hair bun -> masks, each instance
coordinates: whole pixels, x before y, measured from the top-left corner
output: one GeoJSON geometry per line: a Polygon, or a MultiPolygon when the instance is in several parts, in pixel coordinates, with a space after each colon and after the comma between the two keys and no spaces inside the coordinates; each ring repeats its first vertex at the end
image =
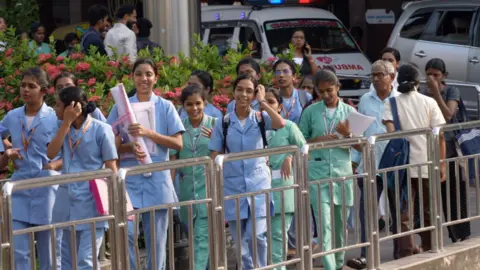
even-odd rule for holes
{"type": "Polygon", "coordinates": [[[96,109],[97,108],[96,103],[92,102],[88,102],[86,106],[86,110],[87,114],[93,113],[96,109]]]}

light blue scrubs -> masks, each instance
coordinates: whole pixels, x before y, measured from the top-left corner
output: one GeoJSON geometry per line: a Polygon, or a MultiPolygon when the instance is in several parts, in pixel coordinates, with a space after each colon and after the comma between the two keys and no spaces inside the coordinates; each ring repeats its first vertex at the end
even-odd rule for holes
{"type": "MultiPolygon", "coordinates": [[[[10,181],[17,181],[21,180],[56,175],[60,174],[54,171],[43,170],[44,165],[47,165],[50,161],[46,154],[47,150],[47,146],[55,134],[57,127],[57,118],[54,110],[44,103],[34,119],[30,127],[26,128],[27,122],[25,112],[25,106],[13,110],[8,113],[2,121],[2,125],[5,129],[1,136],[4,138],[11,136],[13,148],[20,148],[23,159],[14,161],[16,169],[10,181]],[[26,141],[30,141],[26,150],[22,140],[22,132],[26,141]]],[[[47,187],[14,192],[12,198],[13,229],[17,230],[39,225],[51,224],[52,220],[52,212],[58,185],[47,187]]],[[[14,237],[15,269],[30,269],[30,258],[29,235],[22,234],[14,237]]],[[[50,232],[48,231],[34,233],[39,248],[37,249],[40,262],[40,269],[45,270],[52,268],[50,232]]]]}
{"type": "MultiPolygon", "coordinates": [[[[205,114],[214,118],[221,119],[223,116],[222,112],[220,110],[210,103],[206,103],[206,105],[204,109],[204,112],[205,114]]],[[[187,118],[188,118],[188,116],[185,110],[184,110],[182,106],[179,110],[180,117],[182,121],[187,118]]]]}
{"type": "MultiPolygon", "coordinates": [[[[227,104],[227,113],[232,113],[235,109],[235,105],[236,103],[234,99],[227,104]]],[[[253,100],[251,104],[251,108],[256,111],[259,111],[259,104],[257,100],[253,100]]]]}
{"type": "Polygon", "coordinates": [[[51,52],[51,50],[48,44],[46,43],[42,43],[39,47],[37,43],[34,41],[33,40],[29,42],[29,46],[31,49],[35,49],[35,56],[39,55],[40,54],[50,54],[51,52]]]}
{"type": "MultiPolygon", "coordinates": [[[[300,122],[300,118],[303,110],[303,107],[300,101],[299,95],[298,91],[302,91],[304,90],[300,90],[294,89],[291,96],[289,100],[284,99],[283,103],[282,104],[282,109],[281,114],[284,119],[287,119],[297,124],[300,122]]],[[[306,92],[305,94],[306,98],[305,103],[304,105],[313,99],[310,93],[306,92]]]]}
{"type": "MultiPolygon", "coordinates": [[[[226,196],[247,193],[271,188],[271,177],[269,169],[266,163],[266,158],[262,157],[239,161],[227,162],[224,165],[224,195],[226,196]]],[[[236,220],[236,205],[235,200],[231,200],[225,201],[225,219],[228,221],[232,236],[234,241],[238,243],[237,234],[237,227],[240,226],[241,236],[243,269],[253,269],[252,226],[251,205],[252,203],[250,197],[240,199],[240,222],[236,220]]],[[[228,129],[227,144],[229,151],[232,153],[263,149],[263,142],[261,134],[256,118],[256,113],[253,109],[247,117],[243,128],[234,111],[230,115],[230,124],[228,129]]],[[[272,202],[271,213],[267,213],[267,208],[264,195],[257,195],[255,199],[257,254],[259,268],[267,265],[267,243],[265,234],[267,226],[266,221],[267,214],[274,215],[273,200],[272,202]]],[[[223,144],[224,138],[222,125],[222,121],[217,121],[215,125],[209,145],[210,150],[221,153],[224,147],[223,144]]],[[[263,112],[262,114],[265,124],[266,130],[272,130],[271,125],[272,120],[269,115],[263,112]]]]}
{"type": "MultiPolygon", "coordinates": [[[[141,175],[128,176],[126,180],[127,191],[131,199],[134,208],[136,209],[176,202],[178,201],[169,170],[153,172],[149,178],[141,175]]],[[[169,101],[152,94],[149,101],[155,104],[155,125],[157,133],[167,136],[172,136],[179,133],[183,133],[185,129],[173,104],[169,101]]],[[[156,236],[156,251],[157,269],[164,269],[166,250],[166,246],[168,223],[167,209],[155,211],[155,219],[154,223],[156,236]]],[[[151,244],[150,211],[141,215],[145,237],[145,242],[148,254],[148,269],[152,269],[150,246],[151,244]]],[[[137,269],[135,257],[134,232],[134,226],[138,226],[135,222],[129,221],[128,227],[130,266],[132,270],[137,269]]],[[[157,145],[157,155],[150,155],[153,162],[164,162],[169,160],[169,149],[161,145],[157,145]]],[[[120,160],[120,166],[124,168],[129,167],[138,166],[138,162],[134,157],[120,160]]],[[[113,124],[119,117],[116,105],[114,105],[106,122],[113,124]]],[[[139,102],[137,95],[129,98],[130,103],[135,103],[139,102]]],[[[125,142],[129,142],[128,136],[121,131],[120,135],[125,142]]]]}
{"type": "MultiPolygon", "coordinates": [[[[67,269],[71,269],[71,259],[70,248],[69,243],[70,239],[68,234],[63,232],[66,229],[57,229],[56,232],[57,241],[58,245],[56,249],[57,259],[57,270],[67,269]]],[[[56,223],[65,222],[69,220],[70,202],[68,192],[68,185],[59,185],[56,197],[56,202],[55,202],[53,222],[56,223]]],[[[103,114],[98,107],[94,112],[90,114],[93,118],[105,123],[106,123],[106,119],[103,114]]],[[[62,121],[58,120],[58,127],[60,127],[62,121]]]]}
{"type": "MultiPolygon", "coordinates": [[[[80,141],[77,147],[73,149],[73,158],[67,135],[61,150],[63,161],[63,174],[75,173],[98,170],[104,168],[105,161],[115,160],[118,158],[115,143],[115,137],[111,128],[108,124],[102,122],[94,119],[89,115],[79,130],[77,130],[72,126],[69,132],[73,143],[80,141]],[[84,135],[82,131],[90,120],[90,125],[84,135]]],[[[75,227],[76,231],[77,265],[78,269],[92,269],[93,265],[93,259],[97,259],[105,230],[108,226],[107,222],[97,222],[95,234],[97,254],[92,254],[92,232],[89,224],[78,225],[75,227]]],[[[72,183],[68,185],[69,208],[69,220],[72,221],[86,219],[100,216],[97,210],[93,196],[90,190],[88,181],[72,183]]],[[[64,242],[70,247],[71,228],[64,231],[65,235],[64,242]]],[[[61,269],[72,269],[71,260],[68,260],[69,265],[63,263],[61,269]]]]}

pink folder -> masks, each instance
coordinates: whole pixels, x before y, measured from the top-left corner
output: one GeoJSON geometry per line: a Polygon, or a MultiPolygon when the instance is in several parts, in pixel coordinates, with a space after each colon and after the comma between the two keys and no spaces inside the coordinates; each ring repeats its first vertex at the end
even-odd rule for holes
{"type": "MultiPolygon", "coordinates": [[[[104,215],[109,215],[109,204],[108,185],[106,179],[95,179],[89,181],[90,190],[94,198],[96,206],[97,212],[101,215],[106,216],[104,215]]],[[[129,196],[127,192],[126,196],[127,200],[127,212],[133,211],[133,206],[129,196]]],[[[134,216],[129,216],[128,219],[130,220],[134,220],[134,216]]]]}

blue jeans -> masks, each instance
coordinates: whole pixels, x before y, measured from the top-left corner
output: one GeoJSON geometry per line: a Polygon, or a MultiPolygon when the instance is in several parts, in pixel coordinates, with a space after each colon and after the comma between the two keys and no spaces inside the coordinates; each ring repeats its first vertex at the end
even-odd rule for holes
{"type": "MultiPolygon", "coordinates": [[[[163,209],[155,211],[155,219],[153,223],[155,227],[155,231],[156,237],[155,241],[156,247],[156,260],[157,264],[155,270],[165,270],[166,252],[166,248],[168,224],[168,210],[163,209]]],[[[150,212],[142,213],[141,216],[144,234],[145,243],[147,251],[147,255],[148,269],[154,269],[152,265],[151,250],[151,229],[150,212]]],[[[130,269],[133,270],[137,269],[136,260],[136,256],[134,238],[134,226],[138,226],[137,222],[140,222],[137,220],[135,221],[129,221],[128,224],[129,259],[130,261],[130,269]]]]}

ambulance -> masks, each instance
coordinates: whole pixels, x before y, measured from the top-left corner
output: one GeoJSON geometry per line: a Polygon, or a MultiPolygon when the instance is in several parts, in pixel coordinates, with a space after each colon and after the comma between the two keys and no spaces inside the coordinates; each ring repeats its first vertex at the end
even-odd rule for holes
{"type": "Polygon", "coordinates": [[[341,96],[356,99],[368,91],[370,84],[369,76],[371,69],[371,63],[363,53],[341,21],[329,11],[312,6],[322,0],[248,0],[246,5],[237,4],[231,5],[216,5],[210,6],[203,4],[201,12],[202,26],[202,39],[204,44],[217,45],[221,53],[225,53],[229,49],[239,49],[244,48],[251,42],[254,46],[255,51],[252,56],[260,61],[265,61],[287,49],[294,31],[298,29],[304,30],[307,41],[311,48],[316,64],[321,68],[326,65],[334,66],[342,84],[341,96]]]}

